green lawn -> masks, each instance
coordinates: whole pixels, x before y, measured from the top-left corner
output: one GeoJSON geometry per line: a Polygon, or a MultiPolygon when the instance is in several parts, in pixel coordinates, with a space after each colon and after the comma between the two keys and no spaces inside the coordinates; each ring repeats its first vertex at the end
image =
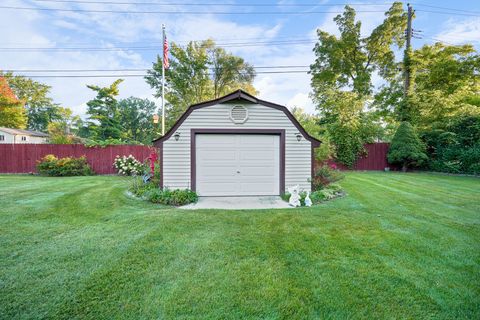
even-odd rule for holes
{"type": "Polygon", "coordinates": [[[126,180],[118,177],[92,177],[50,178],[26,176],[0,176],[0,319],[313,319],[389,318],[480,319],[480,179],[424,174],[372,173],[349,173],[342,183],[349,195],[314,208],[300,209],[243,211],[189,211],[167,208],[125,197],[126,180]]]}

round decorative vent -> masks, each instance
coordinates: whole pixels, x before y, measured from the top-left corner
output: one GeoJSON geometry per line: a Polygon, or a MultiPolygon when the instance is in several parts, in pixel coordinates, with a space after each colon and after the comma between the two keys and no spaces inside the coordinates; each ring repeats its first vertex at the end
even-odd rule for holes
{"type": "Polygon", "coordinates": [[[233,107],[232,107],[230,111],[230,116],[231,120],[235,123],[244,123],[248,118],[248,110],[243,106],[238,105],[233,107]]]}

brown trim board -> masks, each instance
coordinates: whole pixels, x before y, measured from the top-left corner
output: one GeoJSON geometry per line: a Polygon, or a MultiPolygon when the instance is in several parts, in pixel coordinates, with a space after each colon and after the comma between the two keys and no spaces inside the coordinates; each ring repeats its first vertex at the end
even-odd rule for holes
{"type": "Polygon", "coordinates": [[[236,100],[245,100],[251,103],[254,103],[273,108],[284,112],[285,114],[296,127],[305,139],[312,142],[313,147],[318,147],[321,142],[317,139],[309,135],[288,109],[284,106],[259,99],[241,90],[236,91],[216,99],[192,105],[188,108],[165,135],[153,141],[153,143],[156,147],[161,142],[165,141],[170,138],[173,134],[193,111],[197,109],[231,101],[236,100]]]}
{"type": "Polygon", "coordinates": [[[285,129],[213,129],[208,129],[200,128],[198,129],[191,129],[190,136],[190,174],[191,190],[196,192],[196,134],[256,134],[275,135],[279,135],[280,139],[279,170],[279,190],[280,194],[285,193],[285,147],[286,143],[285,136],[285,129]]]}

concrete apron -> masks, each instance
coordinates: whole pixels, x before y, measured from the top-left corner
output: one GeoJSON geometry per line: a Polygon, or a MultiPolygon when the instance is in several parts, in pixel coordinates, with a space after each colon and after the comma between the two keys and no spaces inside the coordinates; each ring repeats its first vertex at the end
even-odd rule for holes
{"type": "Polygon", "coordinates": [[[284,201],[278,196],[239,196],[237,197],[199,197],[198,202],[196,203],[178,207],[181,209],[227,209],[231,210],[254,209],[266,209],[289,208],[293,208],[288,203],[284,201]]]}

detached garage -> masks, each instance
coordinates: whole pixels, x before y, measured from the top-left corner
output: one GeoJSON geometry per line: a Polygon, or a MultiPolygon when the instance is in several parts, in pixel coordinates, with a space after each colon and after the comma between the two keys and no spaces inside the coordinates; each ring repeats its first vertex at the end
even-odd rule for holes
{"type": "Polygon", "coordinates": [[[160,159],[162,175],[161,186],[173,189],[190,189],[197,192],[198,196],[244,196],[277,195],[284,193],[287,188],[298,184],[302,190],[310,190],[313,170],[313,148],[320,146],[320,141],[308,135],[286,107],[259,99],[241,90],[239,90],[220,98],[190,106],[170,130],[163,137],[153,142],[160,150],[160,159]]]}

